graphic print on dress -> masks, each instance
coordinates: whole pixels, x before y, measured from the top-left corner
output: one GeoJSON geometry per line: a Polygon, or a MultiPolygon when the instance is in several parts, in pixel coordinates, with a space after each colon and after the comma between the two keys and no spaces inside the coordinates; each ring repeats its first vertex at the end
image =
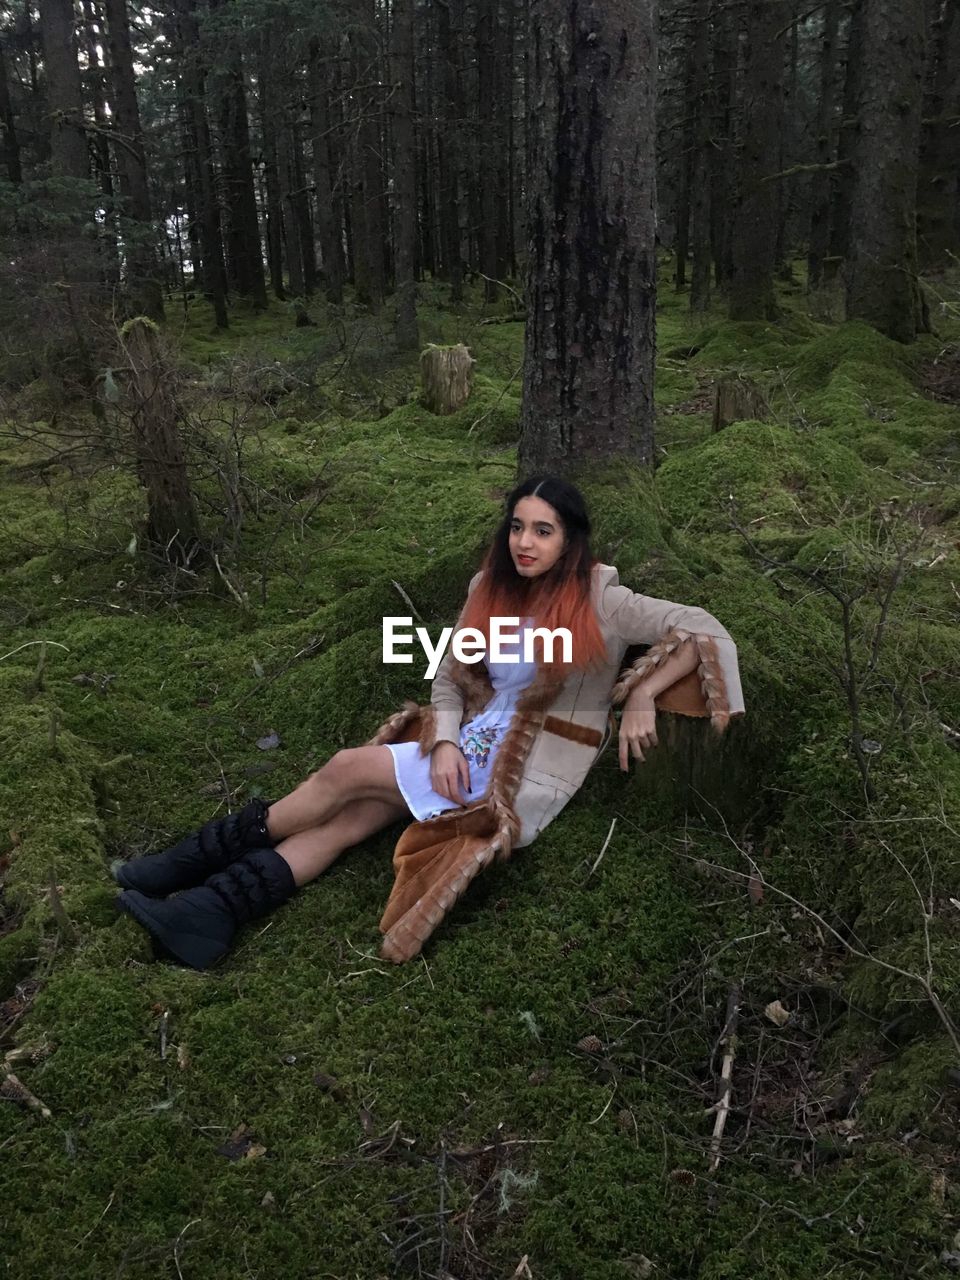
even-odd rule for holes
{"type": "Polygon", "coordinates": [[[491,747],[498,741],[499,733],[496,727],[468,730],[463,742],[462,749],[463,753],[468,760],[472,759],[479,768],[485,768],[489,758],[491,747]]]}

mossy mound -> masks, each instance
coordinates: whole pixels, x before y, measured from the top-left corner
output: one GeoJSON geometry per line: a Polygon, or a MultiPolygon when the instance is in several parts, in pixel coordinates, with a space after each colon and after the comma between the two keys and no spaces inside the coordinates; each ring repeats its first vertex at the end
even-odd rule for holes
{"type": "Polygon", "coordinates": [[[478,359],[474,396],[461,414],[433,419],[416,404],[416,363],[379,350],[388,320],[314,304],[315,329],[297,330],[278,306],[212,336],[206,307],[190,308],[183,347],[192,384],[245,414],[243,521],[231,527],[221,481],[208,470],[198,489],[235,597],[211,565],[191,580],[161,573],[130,540],[143,518],[141,494],[120,472],[3,476],[4,649],[0,663],[0,844],[9,928],[0,938],[1,999],[31,974],[40,992],[15,1016],[21,1079],[53,1115],[0,1105],[7,1274],[260,1276],[513,1275],[525,1254],[533,1276],[577,1280],[656,1274],[723,1280],[933,1275],[953,1235],[958,1193],[946,1156],[956,1120],[953,1044],[916,975],[927,973],[949,1016],[960,1001],[956,911],[958,767],[941,725],[959,726],[953,576],[959,507],[947,449],[957,410],[920,397],[913,356],[851,326],[823,327],[798,313],[791,294],[779,326],[691,322],[683,294],[664,296],[661,340],[700,351],[664,363],[657,400],[671,409],[669,454],[653,476],[620,466],[587,475],[597,554],[638,591],[708,607],[736,637],[749,715],[708,751],[701,725],[662,723],[660,748],[625,779],[609,749],[565,812],[532,846],[479,877],[415,963],[396,969],[379,961],[377,921],[390,889],[396,827],[366,842],[241,940],[223,968],[203,974],[153,963],[144,933],[113,909],[109,859],[154,849],[252,794],[283,795],[339,747],[361,743],[406,697],[427,698],[421,669],[380,663],[381,617],[415,611],[432,630],[451,621],[514,477],[522,326],[476,323],[513,305],[440,307],[444,285],[421,286],[423,341],[466,342],[478,359]],[[725,368],[752,370],[772,398],[776,421],[737,423],[714,437],[688,396],[725,368]],[[741,988],[731,1109],[717,1171],[709,1159],[725,1010],[733,983],[741,988]],[[254,363],[275,365],[280,398],[267,402],[247,375],[254,363]],[[335,372],[338,325],[346,325],[362,366],[335,372]],[[867,777],[853,752],[850,690],[854,688],[867,777]],[[924,535],[887,588],[912,525],[924,535]],[[764,1011],[777,1000],[789,1019],[781,1026],[764,1011]],[[38,679],[37,639],[50,642],[38,679]]]}

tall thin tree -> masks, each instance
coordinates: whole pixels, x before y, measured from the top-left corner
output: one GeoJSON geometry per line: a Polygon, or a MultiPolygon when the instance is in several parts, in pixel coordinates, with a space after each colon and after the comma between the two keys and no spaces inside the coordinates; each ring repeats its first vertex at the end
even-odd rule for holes
{"type": "Polygon", "coordinates": [[[395,337],[400,350],[413,350],[420,347],[416,308],[415,264],[417,240],[417,212],[416,201],[417,183],[414,120],[413,0],[392,0],[392,66],[395,222],[397,309],[395,323],[395,337]]]}

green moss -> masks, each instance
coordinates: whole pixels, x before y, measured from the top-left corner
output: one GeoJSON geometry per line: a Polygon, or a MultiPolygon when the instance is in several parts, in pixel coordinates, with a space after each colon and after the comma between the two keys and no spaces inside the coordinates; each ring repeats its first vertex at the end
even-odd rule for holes
{"type": "MultiPolygon", "coordinates": [[[[453,1274],[468,1209],[491,1274],[511,1275],[525,1252],[534,1275],[591,1280],[638,1274],[644,1257],[672,1276],[861,1280],[930,1273],[951,1235],[956,1192],[931,1195],[930,1169],[943,1161],[935,1114],[952,1049],[918,984],[876,962],[924,972],[928,931],[937,992],[950,1010],[960,1001],[953,894],[960,865],[951,816],[960,804],[955,758],[938,725],[959,723],[951,581],[959,495],[940,470],[957,412],[918,396],[915,354],[851,325],[828,328],[803,317],[785,281],[781,324],[750,326],[690,319],[686,294],[662,293],[661,345],[701,345],[691,363],[661,362],[657,403],[674,408],[726,368],[748,370],[770,394],[777,420],[709,433],[702,413],[669,415],[667,456],[653,476],[624,466],[585,471],[597,553],[637,590],[710,608],[737,640],[749,716],[708,747],[698,725],[661,724],[661,747],[625,778],[610,749],[558,821],[511,861],[484,872],[415,963],[395,970],[375,956],[398,826],[357,848],[262,927],[246,930],[227,965],[206,975],[152,963],[145,935],[114,909],[109,857],[158,848],[222,809],[223,778],[234,797],[283,794],[339,747],[361,743],[405,697],[427,697],[419,670],[380,664],[381,617],[415,609],[432,628],[451,622],[514,477],[522,326],[478,323],[480,288],[451,310],[440,282],[420,286],[422,340],[468,344],[478,361],[471,403],[451,418],[432,418],[416,402],[416,360],[393,355],[384,320],[314,302],[316,329],[296,330],[279,304],[260,316],[235,309],[228,334],[213,335],[205,306],[190,306],[180,347],[187,373],[247,422],[245,522],[235,540],[215,474],[200,483],[201,506],[225,568],[250,600],[242,612],[212,569],[183,587],[127,546],[144,515],[141,493],[121,472],[3,478],[4,656],[0,669],[0,856],[8,858],[3,905],[18,925],[0,938],[1,996],[31,971],[44,985],[15,1038],[48,1048],[20,1076],[54,1113],[50,1123],[6,1103],[0,1110],[7,1272],[12,1276],[186,1274],[385,1275],[403,1271],[402,1242],[437,1215],[442,1170],[453,1274]],[[790,1044],[833,1090],[880,1046],[887,1057],[867,1078],[854,1135],[818,1134],[832,1159],[813,1168],[806,1134],[772,1109],[743,1126],[745,1100],[794,1102],[790,1044]],[[718,1176],[705,1177],[711,1066],[730,980],[744,983],[733,1113],[718,1176]],[[799,573],[770,568],[755,551],[862,592],[851,617],[863,732],[876,741],[868,805],[851,749],[842,621],[835,598],[799,573]],[[878,514],[895,494],[903,508],[922,498],[927,535],[892,598],[888,634],[870,665],[885,579],[905,527],[878,514]],[[265,1153],[232,1163],[217,1148],[245,1123],[265,1153]],[[873,958],[859,960],[774,887],[808,904],[873,958]],[[761,1009],[781,996],[804,1016],[779,1039],[761,1009]],[[877,1029],[906,1008],[914,1039],[893,1050],[877,1029]],[[741,878],[751,850],[769,885],[754,903],[741,878]],[[48,896],[52,869],[73,930],[62,935],[48,896]],[[910,876],[935,902],[927,931],[910,876]],[[342,323],[357,354],[339,373],[342,323]],[[756,551],[729,526],[728,494],[756,551]],[[37,639],[52,644],[37,688],[37,639]],[[255,745],[272,728],[283,745],[267,753],[255,745]],[[577,1049],[584,1035],[601,1037],[601,1055],[577,1049]],[[906,1128],[922,1130],[924,1151],[902,1141],[906,1128]],[[160,1056],[161,1011],[167,1010],[167,1056],[160,1056]]],[[[437,1246],[424,1246],[420,1269],[439,1270],[437,1246]]]]}
{"type": "Polygon", "coordinates": [[[670,456],[657,471],[658,490],[670,519],[686,531],[704,532],[729,529],[737,522],[752,529],[762,522],[764,534],[772,527],[793,529],[805,523],[831,523],[850,494],[863,504],[879,491],[874,480],[853,451],[819,433],[810,439],[770,422],[740,421],[711,436],[695,449],[670,456]]]}

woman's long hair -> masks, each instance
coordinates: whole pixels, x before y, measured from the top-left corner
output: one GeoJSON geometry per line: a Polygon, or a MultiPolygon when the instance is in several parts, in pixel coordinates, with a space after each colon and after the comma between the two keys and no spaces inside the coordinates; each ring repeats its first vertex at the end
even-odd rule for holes
{"type": "MultiPolygon", "coordinates": [[[[596,562],[590,547],[591,524],[582,493],[572,484],[555,477],[533,476],[520,483],[506,499],[504,517],[481,564],[483,575],[468,600],[459,625],[479,629],[489,641],[489,618],[494,617],[534,617],[537,626],[553,630],[565,626],[572,634],[572,667],[584,668],[601,663],[606,658],[606,647],[591,598],[592,568],[596,562]],[[508,542],[516,504],[525,497],[538,497],[553,507],[560,519],[566,540],[564,552],[547,573],[528,580],[517,572],[508,542]]],[[[537,655],[542,658],[542,640],[537,637],[537,655]]]]}

